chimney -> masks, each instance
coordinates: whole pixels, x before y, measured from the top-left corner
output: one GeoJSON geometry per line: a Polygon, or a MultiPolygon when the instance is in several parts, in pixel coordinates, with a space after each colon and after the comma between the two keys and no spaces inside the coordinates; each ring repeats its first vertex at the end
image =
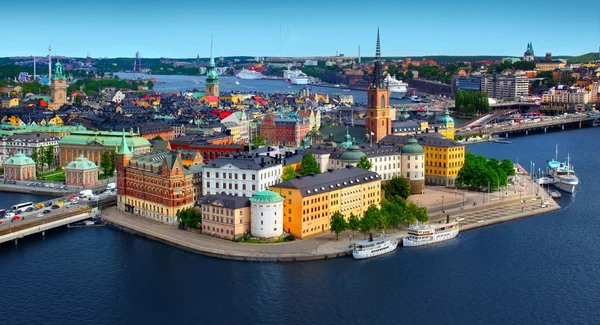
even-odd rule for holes
{"type": "Polygon", "coordinates": [[[263,167],[265,166],[264,157],[261,157],[261,161],[260,166],[263,167]]]}
{"type": "Polygon", "coordinates": [[[450,223],[450,215],[448,214],[446,218],[446,222],[447,224],[450,223]]]}
{"type": "Polygon", "coordinates": [[[548,52],[549,53],[546,53],[545,57],[546,61],[551,61],[552,59],[552,54],[548,52]]]}

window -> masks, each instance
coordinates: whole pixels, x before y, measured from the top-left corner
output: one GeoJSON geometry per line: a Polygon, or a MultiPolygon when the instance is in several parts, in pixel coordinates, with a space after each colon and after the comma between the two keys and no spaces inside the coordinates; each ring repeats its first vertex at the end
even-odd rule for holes
{"type": "MultiPolygon", "coordinates": [[[[261,225],[263,225],[263,221],[261,219],[261,225]]],[[[261,214],[262,216],[262,213],[261,214]]]]}
{"type": "Polygon", "coordinates": [[[408,171],[406,174],[407,179],[408,178],[410,177],[410,173],[408,171]]]}

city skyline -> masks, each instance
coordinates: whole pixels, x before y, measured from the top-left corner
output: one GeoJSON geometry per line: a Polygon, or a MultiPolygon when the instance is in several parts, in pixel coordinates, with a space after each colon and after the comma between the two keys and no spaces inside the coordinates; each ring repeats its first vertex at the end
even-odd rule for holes
{"type": "MultiPolygon", "coordinates": [[[[265,1],[259,6],[240,1],[230,1],[228,7],[218,7],[215,3],[201,4],[185,0],[177,1],[166,6],[157,0],[131,4],[110,0],[97,4],[83,3],[67,0],[59,7],[40,1],[34,1],[35,11],[27,13],[29,23],[23,23],[19,15],[9,15],[5,21],[9,24],[19,25],[19,33],[9,33],[4,37],[0,57],[15,56],[46,56],[48,45],[52,45],[52,53],[59,56],[84,57],[89,53],[94,57],[133,57],[137,51],[145,58],[181,58],[208,57],[210,53],[210,38],[214,37],[214,56],[332,56],[338,54],[355,57],[361,47],[361,56],[374,57],[376,28],[381,29],[382,52],[383,57],[403,56],[422,57],[438,55],[469,56],[479,55],[494,56],[522,56],[528,42],[533,42],[537,57],[551,51],[555,56],[564,55],[574,56],[598,51],[600,36],[600,3],[591,4],[579,0],[575,3],[590,9],[578,14],[579,20],[589,22],[589,27],[579,34],[567,29],[550,29],[546,17],[563,14],[559,6],[545,6],[508,0],[498,9],[492,4],[463,1],[459,4],[433,0],[425,11],[417,4],[400,4],[389,1],[380,1],[377,6],[358,7],[345,1],[330,1],[322,3],[313,0],[282,5],[272,0],[265,1]],[[51,34],[42,32],[46,24],[54,24],[51,34]],[[519,7],[519,14],[514,14],[515,6],[519,7]]],[[[14,12],[26,12],[30,8],[14,2],[4,5],[5,9],[14,12]]]]}

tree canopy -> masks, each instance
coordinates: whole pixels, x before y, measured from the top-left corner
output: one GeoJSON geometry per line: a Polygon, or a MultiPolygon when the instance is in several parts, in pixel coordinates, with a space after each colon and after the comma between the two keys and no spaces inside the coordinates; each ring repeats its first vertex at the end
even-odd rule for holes
{"type": "Polygon", "coordinates": [[[303,157],[303,159],[300,164],[300,174],[304,176],[311,174],[309,173],[319,174],[321,173],[318,165],[312,153],[308,152],[303,157]]]}
{"type": "Polygon", "coordinates": [[[258,135],[252,139],[252,144],[253,146],[258,148],[259,147],[267,145],[267,142],[264,136],[262,136],[258,135]]]}
{"type": "Polygon", "coordinates": [[[496,189],[499,187],[508,185],[508,177],[515,175],[513,164],[511,161],[506,159],[501,161],[493,158],[487,159],[483,156],[480,155],[476,156],[468,151],[465,155],[465,161],[463,166],[457,176],[457,183],[482,189],[485,188],[496,189]]]}
{"type": "Polygon", "coordinates": [[[348,225],[343,215],[338,211],[331,216],[330,225],[330,231],[335,233],[336,235],[336,240],[340,239],[339,238],[339,233],[340,233],[347,229],[348,225]]]}
{"type": "Polygon", "coordinates": [[[456,92],[455,99],[455,106],[460,113],[467,114],[480,114],[489,112],[491,108],[489,104],[488,95],[486,92],[480,92],[460,91],[460,90],[456,92]]]}
{"type": "Polygon", "coordinates": [[[410,185],[409,180],[401,176],[399,177],[394,177],[388,182],[382,185],[382,189],[384,190],[386,199],[397,196],[406,199],[410,194],[410,185]]]}
{"type": "Polygon", "coordinates": [[[195,208],[189,208],[179,211],[176,215],[180,221],[180,226],[184,226],[201,229],[202,215],[201,211],[195,208]]]}
{"type": "Polygon", "coordinates": [[[360,168],[366,170],[371,170],[372,166],[371,162],[370,162],[366,156],[362,156],[357,164],[357,168],[360,168]]]}
{"type": "Polygon", "coordinates": [[[285,167],[284,166],[282,173],[282,182],[284,182],[290,180],[295,179],[297,175],[293,166],[289,165],[285,167]]]}

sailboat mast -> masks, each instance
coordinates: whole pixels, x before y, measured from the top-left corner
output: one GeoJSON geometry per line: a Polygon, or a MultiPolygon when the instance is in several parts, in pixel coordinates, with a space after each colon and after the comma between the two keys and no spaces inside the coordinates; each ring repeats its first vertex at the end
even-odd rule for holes
{"type": "Polygon", "coordinates": [[[558,161],[558,144],[556,144],[555,159],[555,161],[558,161]]]}

